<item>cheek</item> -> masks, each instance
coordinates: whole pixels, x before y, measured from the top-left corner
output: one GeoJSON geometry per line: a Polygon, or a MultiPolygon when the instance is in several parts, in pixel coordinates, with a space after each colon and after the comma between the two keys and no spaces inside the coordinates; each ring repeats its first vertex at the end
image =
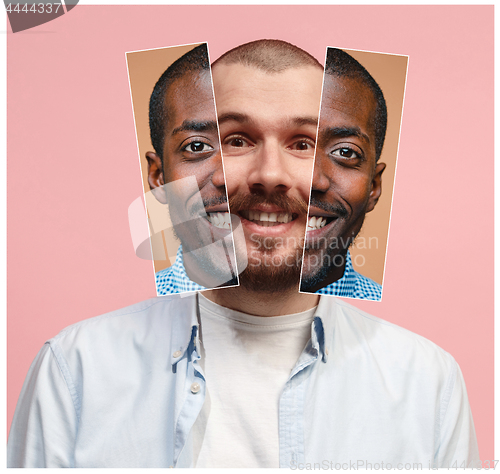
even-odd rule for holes
{"type": "Polygon", "coordinates": [[[177,174],[178,178],[185,178],[190,176],[194,176],[198,184],[199,189],[202,189],[211,183],[211,176],[217,170],[216,162],[211,160],[207,160],[203,161],[193,162],[188,162],[184,163],[177,168],[177,174]]]}
{"type": "Polygon", "coordinates": [[[360,176],[347,180],[343,180],[342,185],[342,189],[340,193],[344,199],[348,202],[355,212],[358,210],[363,210],[366,206],[368,201],[370,190],[370,180],[365,177],[358,177],[360,176]]]}
{"type": "Polygon", "coordinates": [[[247,175],[245,166],[240,157],[228,157],[223,159],[225,175],[226,187],[229,196],[233,195],[241,185],[242,187],[246,182],[245,176],[247,175]]]}
{"type": "Polygon", "coordinates": [[[294,180],[297,184],[297,188],[302,197],[308,201],[311,193],[311,184],[313,164],[312,162],[306,166],[300,167],[301,171],[300,174],[298,173],[294,176],[294,180]]]}
{"type": "Polygon", "coordinates": [[[313,167],[314,163],[313,159],[308,160],[303,160],[298,163],[299,164],[295,163],[291,171],[291,174],[298,190],[302,197],[303,197],[308,201],[311,190],[311,184],[313,167]]]}

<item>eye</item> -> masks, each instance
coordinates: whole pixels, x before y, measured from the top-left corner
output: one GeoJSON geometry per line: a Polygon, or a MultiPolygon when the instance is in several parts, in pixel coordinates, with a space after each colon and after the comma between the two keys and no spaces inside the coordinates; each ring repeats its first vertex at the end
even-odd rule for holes
{"type": "Polygon", "coordinates": [[[356,159],[361,159],[362,155],[353,149],[352,148],[343,146],[336,149],[331,152],[331,155],[333,155],[340,158],[349,160],[356,159]]]}
{"type": "Polygon", "coordinates": [[[187,151],[187,152],[196,154],[201,153],[205,153],[215,150],[212,146],[207,143],[200,141],[192,141],[182,148],[183,151],[187,151]]]}
{"type": "Polygon", "coordinates": [[[225,141],[224,145],[231,147],[237,148],[241,148],[250,146],[248,142],[248,141],[241,137],[235,136],[233,137],[228,137],[225,141]]]}
{"type": "Polygon", "coordinates": [[[307,152],[313,152],[315,147],[315,143],[313,140],[309,139],[302,139],[295,141],[289,148],[296,151],[307,152]]]}

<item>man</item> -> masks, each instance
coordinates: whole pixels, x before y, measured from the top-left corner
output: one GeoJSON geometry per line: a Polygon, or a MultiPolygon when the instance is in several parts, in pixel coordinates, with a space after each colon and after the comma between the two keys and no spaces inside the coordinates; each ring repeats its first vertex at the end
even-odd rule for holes
{"type": "Polygon", "coordinates": [[[292,170],[297,166],[300,173],[312,172],[312,159],[323,68],[311,56],[294,46],[275,40],[262,40],[234,48],[213,65],[214,86],[220,122],[220,136],[226,162],[227,184],[232,211],[241,217],[249,259],[239,287],[213,290],[186,297],[158,298],[71,326],[47,343],[33,363],[19,401],[9,439],[9,466],[142,467],[279,467],[303,468],[316,462],[359,466],[359,461],[395,465],[417,462],[438,466],[477,460],[477,445],[461,372],[452,357],[425,339],[362,312],[337,299],[297,293],[300,268],[293,262],[301,247],[293,240],[305,231],[307,179],[292,170]],[[284,243],[274,229],[289,238],[284,243]]]}
{"type": "Polygon", "coordinates": [[[193,49],[174,62],[161,76],[155,86],[150,99],[150,124],[151,140],[156,152],[145,153],[148,164],[148,182],[153,193],[158,201],[168,206],[175,233],[181,242],[175,262],[172,266],[156,274],[157,293],[161,295],[191,291],[237,283],[237,277],[222,163],[220,151],[207,45],[203,44],[193,49]]]}
{"type": "Polygon", "coordinates": [[[309,219],[305,246],[301,290],[345,297],[377,300],[381,299],[381,285],[354,271],[348,249],[361,229],[366,213],[373,210],[380,196],[382,175],[386,165],[379,161],[385,137],[387,122],[387,109],[382,90],[365,68],[343,50],[328,48],[327,53],[318,139],[309,210],[309,219]]]}

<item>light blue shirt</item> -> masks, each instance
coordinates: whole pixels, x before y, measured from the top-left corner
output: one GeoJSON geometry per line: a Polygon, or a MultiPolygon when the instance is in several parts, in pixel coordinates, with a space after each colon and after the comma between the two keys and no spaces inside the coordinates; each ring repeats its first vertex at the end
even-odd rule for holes
{"type": "MultiPolygon", "coordinates": [[[[8,443],[8,467],[190,467],[193,461],[192,428],[204,402],[207,382],[200,366],[199,332],[197,295],[160,297],[70,326],[44,345],[30,368],[17,405],[8,443]]],[[[479,458],[475,433],[463,377],[454,358],[425,338],[369,315],[336,298],[322,296],[311,327],[311,338],[283,387],[279,405],[279,463],[281,467],[304,468],[315,463],[331,466],[377,468],[376,464],[384,463],[385,468],[419,464],[423,467],[452,465],[455,461],[469,465],[479,458]]]]}

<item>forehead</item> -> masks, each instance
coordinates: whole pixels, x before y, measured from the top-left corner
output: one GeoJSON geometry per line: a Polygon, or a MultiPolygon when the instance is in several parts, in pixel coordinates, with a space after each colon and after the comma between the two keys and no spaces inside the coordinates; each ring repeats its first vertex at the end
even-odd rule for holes
{"type": "Polygon", "coordinates": [[[223,65],[213,67],[213,80],[218,112],[219,116],[228,112],[246,114],[263,123],[275,122],[281,118],[288,118],[300,116],[318,116],[321,92],[322,70],[311,66],[288,69],[280,73],[268,73],[256,68],[239,64],[223,65]]]}
{"type": "Polygon", "coordinates": [[[165,107],[167,115],[166,133],[178,127],[186,120],[197,120],[201,121],[210,120],[215,120],[215,110],[210,72],[203,70],[204,71],[189,72],[174,81],[168,88],[165,95],[165,107]]]}
{"type": "Polygon", "coordinates": [[[376,101],[373,93],[369,87],[362,81],[358,79],[343,77],[339,77],[327,74],[326,73],[324,81],[320,120],[320,133],[322,128],[330,126],[335,126],[358,127],[366,134],[370,136],[375,136],[375,125],[376,101]]]}

